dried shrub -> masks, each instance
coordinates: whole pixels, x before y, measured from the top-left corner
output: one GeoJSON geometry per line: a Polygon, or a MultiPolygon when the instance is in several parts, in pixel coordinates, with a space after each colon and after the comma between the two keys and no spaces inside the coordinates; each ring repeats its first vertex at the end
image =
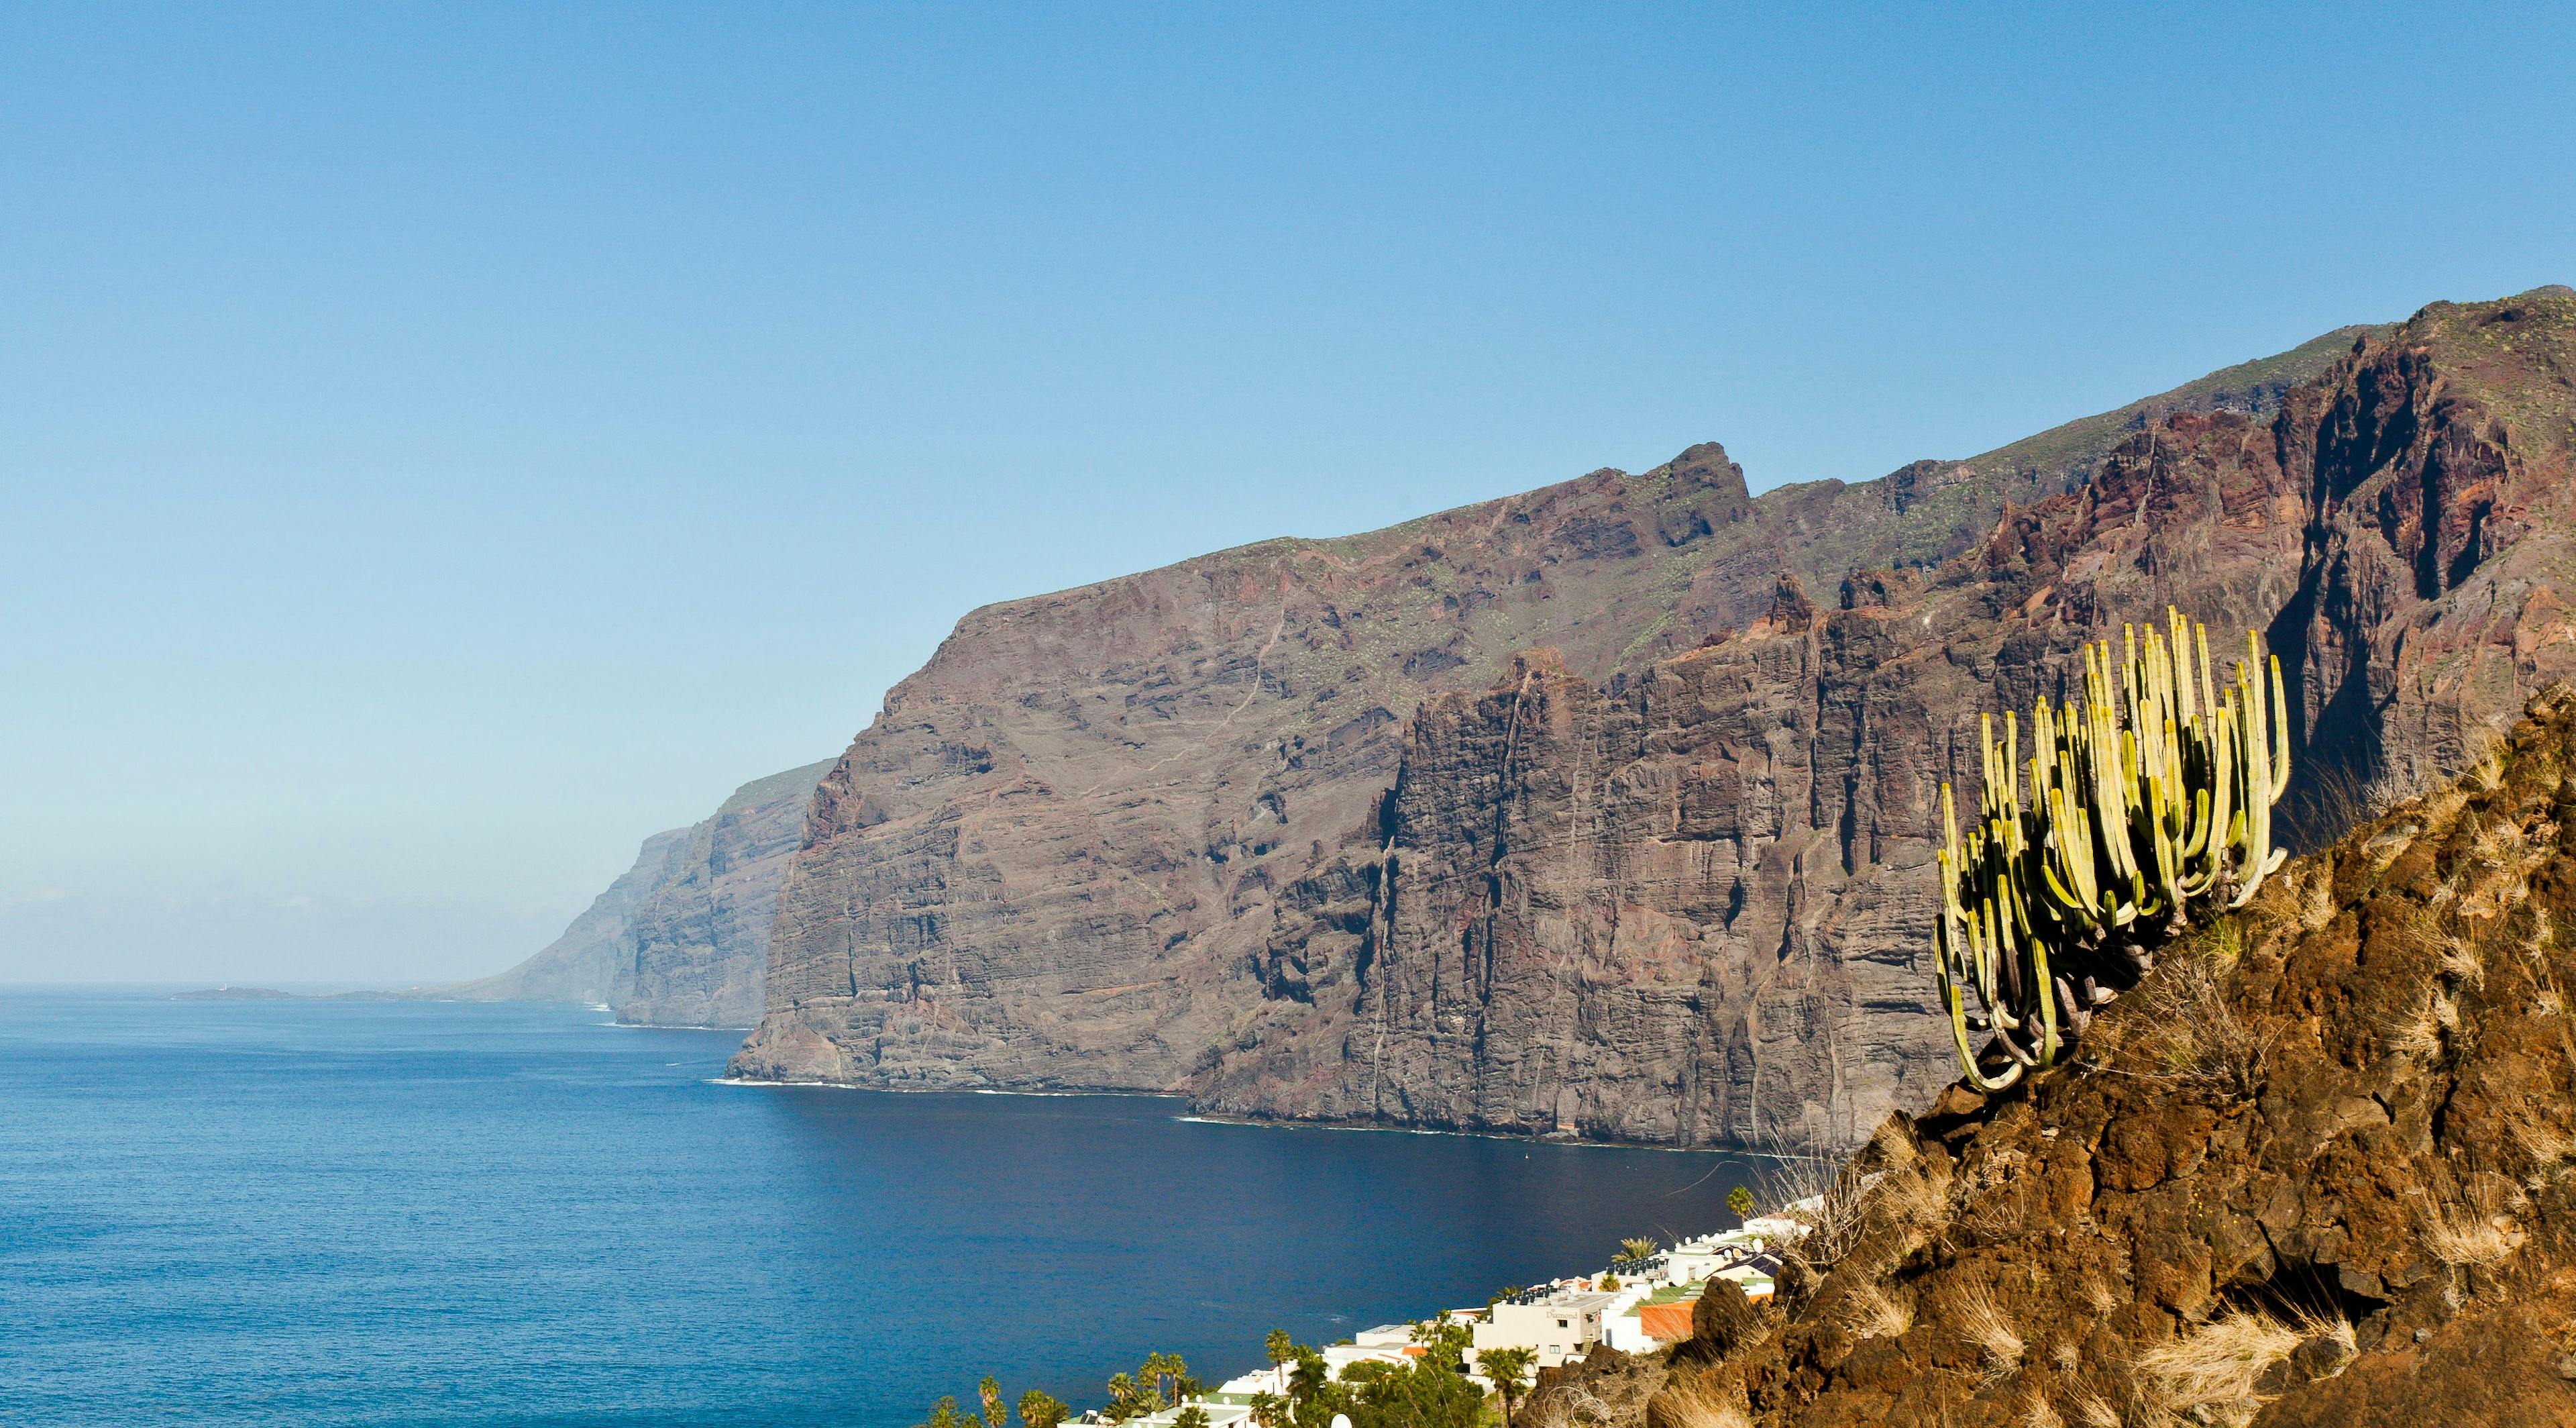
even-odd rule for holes
{"type": "Polygon", "coordinates": [[[2153,982],[2147,998],[2147,1030],[2139,1046],[2150,1066],[2144,1073],[2218,1100],[2249,1100],[2258,1096],[2268,1074],[2269,1038],[2239,1013],[2225,991],[2225,978],[2242,954],[2241,934],[2233,921],[2222,923],[2196,945],[2179,949],[2153,982]]]}
{"type": "Polygon", "coordinates": [[[1794,1248],[1799,1257],[1819,1274],[1829,1273],[1857,1245],[1865,1225],[1865,1211],[1869,1193],[1882,1178],[1847,1173],[1847,1161],[1803,1151],[1771,1150],[1768,1167],[1761,1175],[1762,1197],[1808,1227],[1794,1248]]]}
{"type": "Polygon", "coordinates": [[[2505,767],[2502,740],[2491,737],[2465,773],[2466,780],[2481,792],[2493,792],[2503,787],[2505,767]]]}

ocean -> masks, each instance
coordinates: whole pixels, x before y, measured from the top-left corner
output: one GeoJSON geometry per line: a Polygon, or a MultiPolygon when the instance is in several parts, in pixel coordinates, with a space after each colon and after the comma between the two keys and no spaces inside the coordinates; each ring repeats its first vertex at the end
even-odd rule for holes
{"type": "Polygon", "coordinates": [[[717,1085],[736,1033],[616,1027],[584,1008],[423,1003],[174,1001],[148,992],[0,989],[0,1425],[915,1425],[944,1392],[970,1401],[980,1375],[1097,1406],[1103,1380],[1157,1350],[1177,1351],[1210,1383],[1257,1366],[1270,1327],[1313,1343],[1487,1299],[1502,1288],[1601,1266],[1620,1237],[1732,1226],[1722,1202],[1751,1166],[1730,1156],[1383,1132],[1257,1127],[1191,1121],[1167,1098],[872,1092],[717,1085]]]}

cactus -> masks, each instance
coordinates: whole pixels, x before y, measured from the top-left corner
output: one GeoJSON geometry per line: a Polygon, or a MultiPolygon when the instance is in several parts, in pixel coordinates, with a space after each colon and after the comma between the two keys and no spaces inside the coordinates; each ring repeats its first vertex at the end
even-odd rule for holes
{"type": "Polygon", "coordinates": [[[2083,699],[2053,708],[2043,695],[2032,712],[2030,758],[2022,760],[2019,722],[2007,711],[2000,745],[1989,714],[1982,722],[1983,790],[1978,818],[1962,841],[1950,785],[1941,786],[1944,845],[1937,855],[1944,901],[1935,928],[1935,975],[1969,1085],[1998,1091],[2059,1059],[2101,1006],[2151,968],[2155,945],[2220,910],[2242,907],[2288,854],[2272,845],[2271,809],[2287,786],[2290,758],[2281,671],[2251,631],[2229,686],[2213,680],[2206,630],[2169,609],[2168,630],[2124,628],[2118,655],[2106,639],[2083,649],[2083,699]],[[1992,1074],[1983,1068],[1971,1032],[1990,1029],[2004,1060],[1992,1074]],[[1980,1011],[1966,1008],[1967,988],[1974,988],[1980,1011]]]}

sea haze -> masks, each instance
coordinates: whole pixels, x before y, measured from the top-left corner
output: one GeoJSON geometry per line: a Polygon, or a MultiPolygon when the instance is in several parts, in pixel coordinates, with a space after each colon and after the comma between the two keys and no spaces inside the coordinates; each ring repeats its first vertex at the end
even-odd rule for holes
{"type": "Polygon", "coordinates": [[[597,1011],[511,1005],[181,1002],[141,994],[6,991],[0,1003],[0,1421],[13,1425],[121,1423],[907,1425],[992,1371],[1012,1394],[1040,1385],[1080,1407],[1099,1403],[1101,1380],[1157,1349],[1178,1349],[1210,1381],[1253,1367],[1273,1325],[1312,1342],[1486,1298],[1503,1286],[1598,1267],[1621,1235],[1719,1228],[1746,1164],[1724,1156],[1409,1134],[1265,1128],[1186,1121],[1173,1099],[880,1093],[715,1085],[734,1033],[608,1027],[597,1011]]]}

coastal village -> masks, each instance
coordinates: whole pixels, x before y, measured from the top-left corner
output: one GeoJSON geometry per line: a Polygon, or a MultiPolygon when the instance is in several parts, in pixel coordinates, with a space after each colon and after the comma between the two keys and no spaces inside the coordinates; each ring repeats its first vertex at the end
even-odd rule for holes
{"type": "MultiPolygon", "coordinates": [[[[1819,1198],[1792,1203],[1776,1214],[1746,1217],[1738,1229],[1685,1239],[1668,1247],[1632,1239],[1603,1269],[1505,1293],[1485,1306],[1442,1310],[1424,1321],[1383,1324],[1316,1351],[1325,1383],[1338,1383],[1416,1366],[1445,1341],[1458,1346],[1459,1369],[1480,1394],[1514,1397],[1531,1387],[1531,1376],[1585,1358],[1598,1346],[1630,1354],[1662,1350],[1692,1335],[1694,1312],[1706,1287],[1714,1280],[1731,1280],[1754,1302],[1769,1298],[1781,1263],[1777,1251],[1801,1240],[1822,1204],[1819,1198]]],[[[1088,1425],[1123,1424],[1127,1428],[1254,1428],[1288,1421],[1270,1410],[1297,1397],[1299,1361],[1281,1350],[1285,1337],[1274,1334],[1271,1365],[1224,1381],[1212,1391],[1179,1393],[1176,1401],[1140,1415],[1119,1416],[1116,1410],[1092,1410],[1071,1421],[1088,1425]]]]}

